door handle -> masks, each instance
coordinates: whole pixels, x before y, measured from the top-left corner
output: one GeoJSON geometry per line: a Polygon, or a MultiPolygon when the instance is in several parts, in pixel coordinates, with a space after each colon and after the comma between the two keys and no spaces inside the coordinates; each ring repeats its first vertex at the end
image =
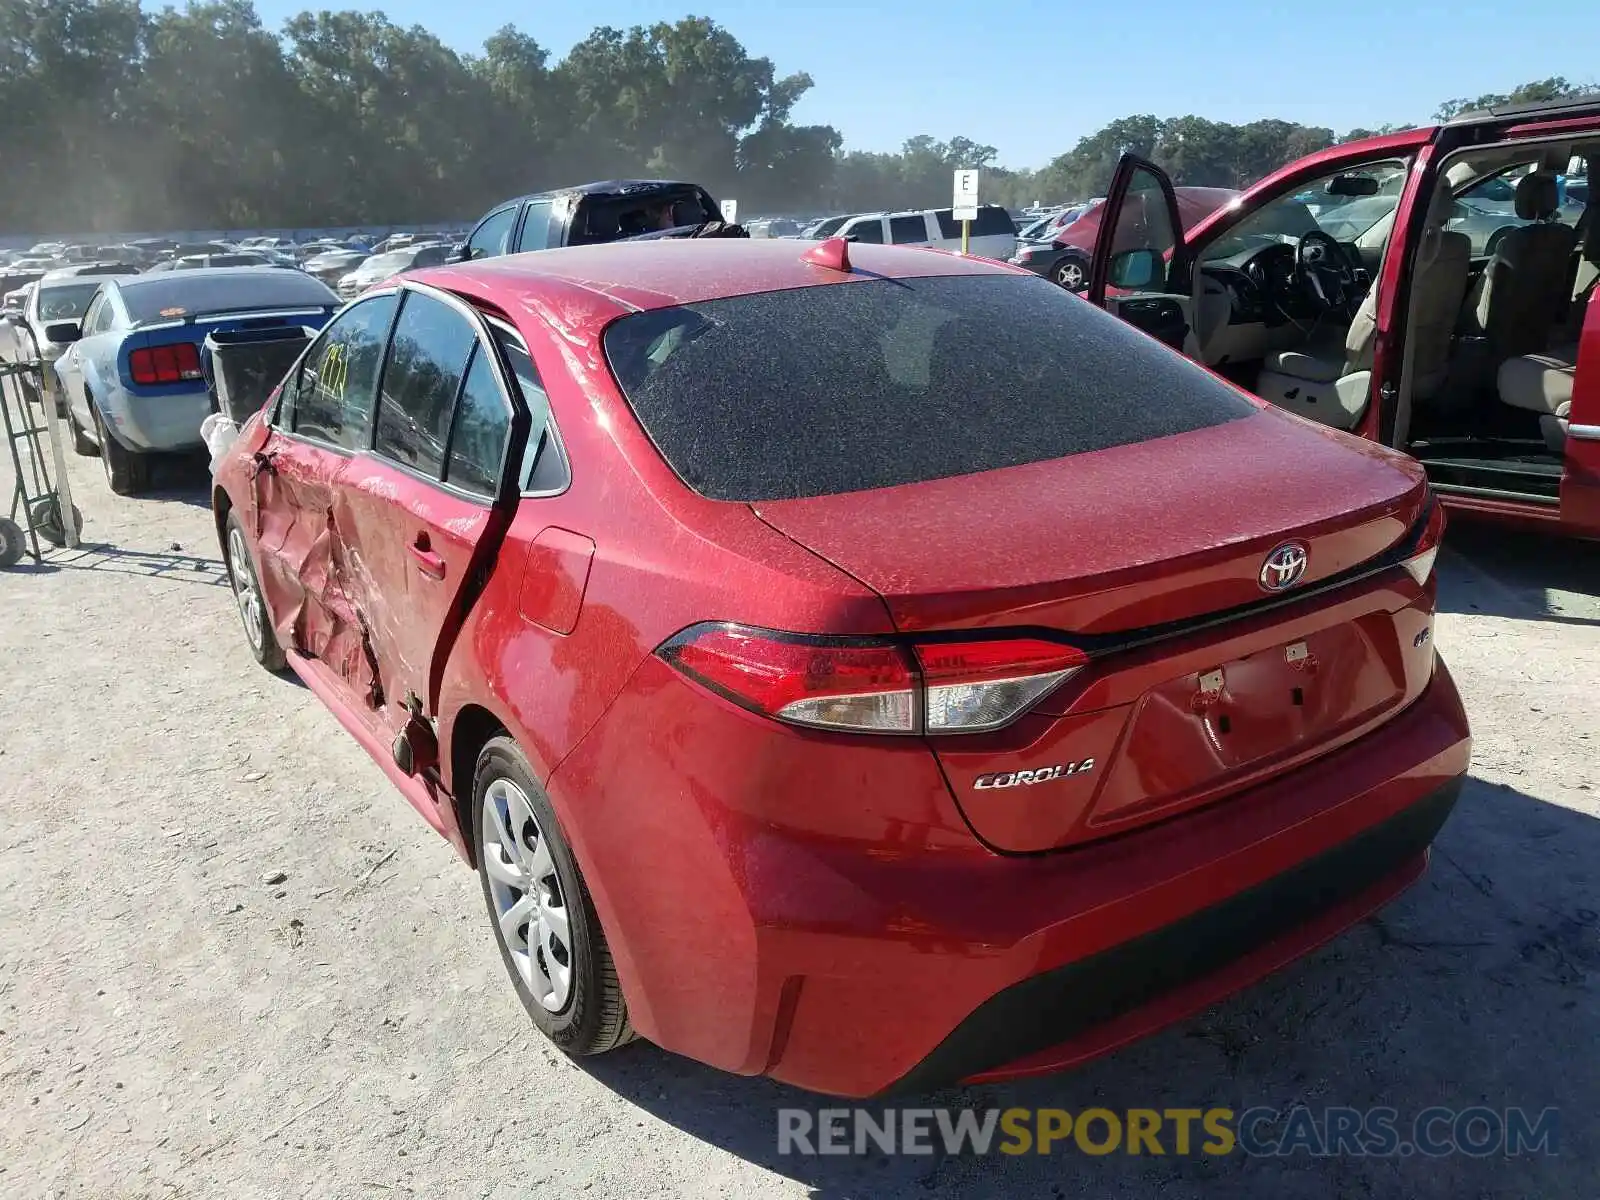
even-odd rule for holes
{"type": "Polygon", "coordinates": [[[443,579],[446,573],[446,562],[437,552],[432,551],[430,541],[426,533],[419,533],[413,543],[408,546],[408,550],[423,574],[434,579],[443,579]]]}

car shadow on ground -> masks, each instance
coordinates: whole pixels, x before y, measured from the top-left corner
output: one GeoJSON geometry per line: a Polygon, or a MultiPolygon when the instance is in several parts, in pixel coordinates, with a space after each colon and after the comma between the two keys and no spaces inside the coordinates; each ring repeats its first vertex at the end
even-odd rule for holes
{"type": "Polygon", "coordinates": [[[153,455],[150,466],[151,471],[147,488],[138,496],[138,500],[153,500],[184,503],[207,509],[211,509],[212,479],[208,456],[186,454],[153,455]]]}
{"type": "Polygon", "coordinates": [[[229,587],[227,570],[220,558],[195,555],[174,551],[141,551],[104,544],[84,542],[75,549],[60,548],[52,550],[41,566],[32,569],[92,571],[162,579],[220,587],[229,587]]]}
{"type": "Polygon", "coordinates": [[[1600,1099],[1600,1063],[1591,1051],[1600,1010],[1591,982],[1600,963],[1600,930],[1593,903],[1600,865],[1600,820],[1496,784],[1472,779],[1437,843],[1429,872],[1408,893],[1307,958],[1187,1022],[1069,1073],[867,1104],[878,1117],[886,1107],[1171,1109],[1393,1107],[1401,1133],[1427,1107],[1559,1110],[1557,1155],[1410,1157],[1276,1157],[1177,1155],[1169,1138],[1164,1158],[1124,1152],[1090,1157],[1068,1142],[1051,1155],[811,1156],[778,1153],[778,1109],[792,1107],[815,1113],[846,1104],[765,1080],[729,1076],[642,1044],[587,1064],[596,1079],[660,1120],[810,1188],[816,1197],[1162,1195],[1323,1199],[1331,1195],[1463,1196],[1489,1194],[1589,1196],[1595,1145],[1590,1117],[1600,1099]]]}
{"type": "Polygon", "coordinates": [[[1600,546],[1580,541],[1463,522],[1450,526],[1440,560],[1440,611],[1472,613],[1581,625],[1600,625],[1600,546]]]}

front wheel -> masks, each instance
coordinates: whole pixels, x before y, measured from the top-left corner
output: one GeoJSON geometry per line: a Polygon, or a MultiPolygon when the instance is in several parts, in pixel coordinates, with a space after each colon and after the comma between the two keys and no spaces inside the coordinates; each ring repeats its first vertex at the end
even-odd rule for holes
{"type": "Polygon", "coordinates": [[[473,825],[482,889],[496,940],[519,997],[538,1028],[563,1051],[576,1056],[604,1053],[633,1039],[627,1010],[606,940],[582,876],[560,830],[555,814],[519,748],[510,738],[492,739],[479,756],[474,784],[473,825]]]}
{"type": "Polygon", "coordinates": [[[262,591],[246,542],[243,528],[236,514],[230,513],[226,527],[226,564],[234,596],[250,649],[257,662],[269,671],[278,672],[286,666],[286,657],[276,638],[262,591]]]}
{"type": "Polygon", "coordinates": [[[1060,286],[1070,291],[1078,292],[1083,290],[1087,282],[1087,274],[1083,261],[1075,257],[1068,257],[1061,260],[1053,269],[1051,275],[1052,280],[1060,286]]]}

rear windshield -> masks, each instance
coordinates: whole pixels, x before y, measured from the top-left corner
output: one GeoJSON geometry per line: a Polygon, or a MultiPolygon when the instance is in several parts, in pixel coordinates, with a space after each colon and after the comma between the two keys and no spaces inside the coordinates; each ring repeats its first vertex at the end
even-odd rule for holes
{"type": "Polygon", "coordinates": [[[744,296],[632,314],[609,325],[603,336],[607,358],[634,412],[669,464],[689,486],[708,498],[746,502],[806,497],[885,487],[1047,460],[1204,428],[1249,415],[1255,407],[1209,373],[1054,284],[1036,276],[986,275],[850,282],[744,296]]]}
{"type": "Polygon", "coordinates": [[[121,295],[134,323],[138,324],[176,317],[262,309],[323,307],[338,304],[337,296],[315,278],[294,270],[252,269],[225,272],[182,271],[140,278],[122,285],[121,295]]]}

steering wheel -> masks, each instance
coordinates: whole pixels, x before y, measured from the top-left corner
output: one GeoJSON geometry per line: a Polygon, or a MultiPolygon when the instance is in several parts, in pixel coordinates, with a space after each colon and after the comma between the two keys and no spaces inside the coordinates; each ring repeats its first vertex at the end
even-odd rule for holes
{"type": "Polygon", "coordinates": [[[1296,268],[1304,291],[1323,312],[1340,311],[1348,308],[1355,285],[1355,275],[1342,246],[1331,236],[1319,230],[1313,230],[1302,235],[1296,254],[1296,268]]]}

